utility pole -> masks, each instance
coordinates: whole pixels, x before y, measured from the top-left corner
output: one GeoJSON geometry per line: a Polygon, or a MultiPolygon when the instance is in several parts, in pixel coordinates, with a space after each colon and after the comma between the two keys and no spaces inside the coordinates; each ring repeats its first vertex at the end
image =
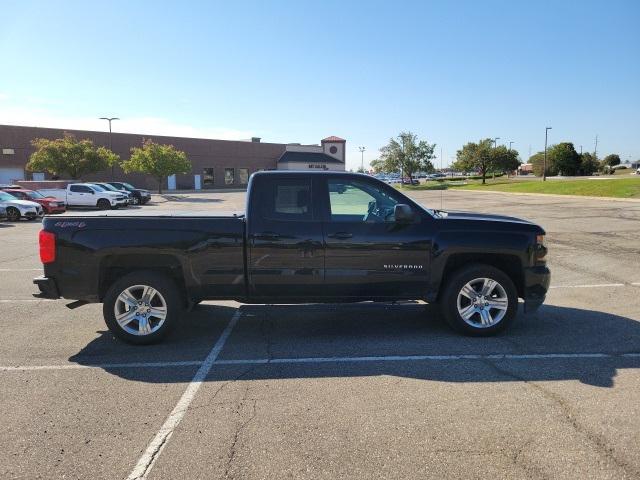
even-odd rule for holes
{"type": "Polygon", "coordinates": [[[553,128],[551,127],[546,127],[545,130],[545,146],[544,153],[543,174],[543,181],[546,181],[546,176],[547,156],[547,151],[548,131],[553,128]]]}
{"type": "Polygon", "coordinates": [[[364,173],[364,168],[363,166],[364,162],[363,158],[366,147],[362,146],[361,146],[359,147],[358,147],[361,154],[361,172],[364,173]]]}
{"type": "Polygon", "coordinates": [[[597,160],[597,151],[598,139],[598,135],[596,135],[595,139],[594,156],[597,160]]]}
{"type": "Polygon", "coordinates": [[[510,152],[512,148],[512,144],[515,142],[513,141],[509,141],[509,150],[510,152]]]}
{"type": "Polygon", "coordinates": [[[583,152],[583,147],[584,146],[580,145],[580,156],[582,156],[583,152]]]}
{"type": "MultiPolygon", "coordinates": [[[[116,117],[100,117],[101,120],[106,120],[108,121],[109,129],[109,150],[112,150],[112,129],[111,125],[112,121],[120,119],[116,117]]],[[[112,165],[111,170],[111,180],[113,181],[115,180],[114,175],[114,165],[112,165]]]]}

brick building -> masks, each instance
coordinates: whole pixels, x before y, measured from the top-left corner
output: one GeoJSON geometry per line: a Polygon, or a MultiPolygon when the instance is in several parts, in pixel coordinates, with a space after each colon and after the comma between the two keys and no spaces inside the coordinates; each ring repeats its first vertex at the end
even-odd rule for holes
{"type": "MultiPolygon", "coordinates": [[[[169,178],[165,189],[187,189],[240,188],[246,185],[249,175],[255,171],[279,169],[297,170],[314,169],[344,170],[346,140],[333,136],[323,139],[319,145],[283,144],[261,142],[260,137],[245,141],[235,141],[120,133],[112,133],[110,140],[108,132],[86,131],[5,125],[0,125],[0,183],[11,183],[17,180],[37,180],[50,179],[50,175],[43,172],[30,172],[24,169],[33,150],[30,142],[36,138],[56,139],[62,137],[65,132],[71,133],[79,139],[89,139],[97,145],[108,146],[124,160],[129,158],[131,148],[141,146],[144,139],[150,139],[158,143],[169,144],[185,152],[192,164],[191,173],[169,178]]],[[[113,171],[113,179],[128,182],[142,188],[157,189],[156,179],[144,174],[125,174],[117,165],[113,171]]],[[[112,178],[112,169],[86,176],[84,181],[106,181],[112,178]]]]}

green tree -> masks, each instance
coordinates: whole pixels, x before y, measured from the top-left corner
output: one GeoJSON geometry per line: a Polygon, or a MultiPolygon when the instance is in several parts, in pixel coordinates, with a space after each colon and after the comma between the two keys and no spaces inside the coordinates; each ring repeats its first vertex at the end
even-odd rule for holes
{"type": "Polygon", "coordinates": [[[489,139],[485,139],[476,143],[470,142],[464,145],[462,149],[457,151],[456,160],[452,166],[455,170],[464,171],[474,171],[479,173],[482,177],[482,183],[486,184],[486,174],[496,166],[495,161],[497,157],[493,151],[493,140],[489,139]]]}
{"type": "Polygon", "coordinates": [[[603,165],[610,166],[608,167],[613,167],[620,164],[621,162],[620,156],[617,154],[608,154],[603,160],[603,165]]]}
{"type": "Polygon", "coordinates": [[[135,147],[131,149],[131,155],[130,159],[123,162],[122,167],[126,173],[135,172],[145,173],[154,176],[158,181],[158,193],[162,193],[162,186],[166,178],[171,175],[188,173],[191,169],[191,163],[187,158],[185,153],[176,149],[171,145],[158,144],[148,139],[143,142],[142,148],[135,147]]]}
{"type": "Polygon", "coordinates": [[[370,162],[371,167],[375,173],[389,173],[389,172],[385,170],[385,166],[383,161],[379,159],[375,159],[370,162]]]}
{"type": "Polygon", "coordinates": [[[519,159],[519,154],[517,150],[513,149],[509,149],[505,146],[501,145],[491,150],[491,155],[494,157],[492,162],[494,171],[501,173],[509,173],[515,171],[521,163],[519,159]]]}
{"type": "MultiPolygon", "coordinates": [[[[536,176],[543,176],[544,152],[542,151],[533,155],[529,158],[529,162],[533,167],[533,171],[536,176]]],[[[552,159],[547,154],[546,175],[549,176],[555,176],[559,173],[552,159]]]]}
{"type": "Polygon", "coordinates": [[[48,172],[56,176],[67,174],[73,179],[81,179],[84,175],[105,170],[118,162],[119,157],[110,150],[104,147],[96,147],[91,140],[77,140],[74,135],[65,132],[63,138],[52,140],[41,138],[34,139],[31,143],[35,150],[31,155],[26,166],[27,170],[32,171],[48,172]]]}
{"type": "Polygon", "coordinates": [[[580,170],[580,156],[575,149],[573,143],[569,142],[563,142],[552,146],[548,150],[547,155],[550,160],[559,174],[567,176],[574,176],[578,174],[580,170]]]}
{"type": "Polygon", "coordinates": [[[376,161],[372,162],[372,166],[386,172],[396,172],[400,170],[411,179],[413,174],[420,171],[431,172],[435,170],[431,160],[435,158],[434,152],[436,144],[430,144],[424,140],[418,141],[417,135],[410,132],[402,132],[395,138],[391,138],[388,144],[380,149],[380,158],[376,161]]]}
{"type": "Polygon", "coordinates": [[[600,164],[597,158],[592,154],[588,152],[584,152],[580,157],[580,170],[582,175],[591,175],[595,172],[599,170],[600,164]]]}

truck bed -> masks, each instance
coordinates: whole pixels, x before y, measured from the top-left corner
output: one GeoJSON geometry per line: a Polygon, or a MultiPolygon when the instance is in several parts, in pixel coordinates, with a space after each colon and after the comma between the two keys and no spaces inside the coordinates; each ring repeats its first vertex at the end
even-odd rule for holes
{"type": "Polygon", "coordinates": [[[137,210],[85,212],[45,217],[43,221],[44,229],[55,234],[57,238],[57,259],[55,263],[45,265],[45,276],[56,278],[60,296],[65,298],[98,301],[104,292],[105,275],[120,275],[125,271],[135,269],[150,269],[168,265],[196,300],[200,297],[242,297],[246,294],[244,255],[245,222],[242,216],[231,214],[225,215],[220,212],[178,212],[162,211],[154,215],[146,208],[137,210]]]}

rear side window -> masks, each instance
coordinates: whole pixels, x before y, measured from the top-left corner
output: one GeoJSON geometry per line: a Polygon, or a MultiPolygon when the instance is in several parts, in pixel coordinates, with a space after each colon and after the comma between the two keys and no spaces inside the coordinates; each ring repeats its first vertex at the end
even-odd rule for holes
{"type": "Polygon", "coordinates": [[[257,205],[261,212],[263,218],[268,218],[289,221],[311,221],[313,218],[312,205],[311,200],[312,196],[311,181],[306,179],[295,179],[270,179],[266,180],[257,187],[260,191],[257,198],[257,205]]]}
{"type": "Polygon", "coordinates": [[[71,193],[72,192],[83,193],[91,192],[92,191],[89,187],[82,185],[72,185],[70,188],[71,193]]]}

